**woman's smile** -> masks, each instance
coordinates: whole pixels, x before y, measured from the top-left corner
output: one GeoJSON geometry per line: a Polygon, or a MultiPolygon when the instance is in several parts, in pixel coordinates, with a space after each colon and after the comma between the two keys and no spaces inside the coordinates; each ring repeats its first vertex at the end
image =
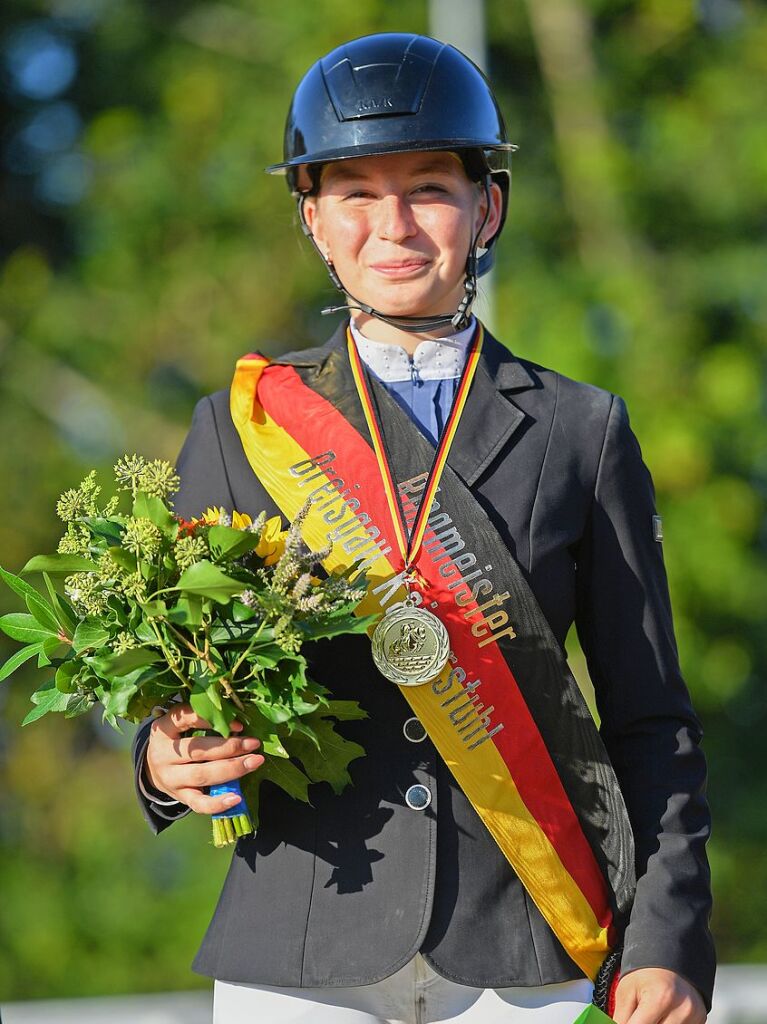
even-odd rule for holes
{"type": "Polygon", "coordinates": [[[414,276],[430,264],[432,261],[426,258],[411,257],[406,259],[382,261],[370,264],[370,269],[390,279],[395,279],[406,278],[414,276]]]}

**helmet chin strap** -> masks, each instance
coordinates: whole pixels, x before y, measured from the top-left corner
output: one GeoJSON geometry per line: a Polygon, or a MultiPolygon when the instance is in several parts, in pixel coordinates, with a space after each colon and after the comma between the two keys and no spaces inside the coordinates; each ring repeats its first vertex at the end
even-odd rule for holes
{"type": "Polygon", "coordinates": [[[359,310],[405,332],[420,333],[451,326],[456,330],[464,329],[470,323],[471,307],[477,295],[477,254],[478,240],[489,218],[491,199],[490,190],[491,174],[485,174],[482,179],[486,200],[486,213],[472,241],[465,268],[464,295],[454,314],[436,314],[432,316],[402,316],[386,314],[357,299],[343,285],[332,263],[325,258],[305,220],[304,207],[306,192],[298,197],[298,212],[303,232],[310,240],[323,261],[334,286],[351,300],[347,303],[325,307],[321,312],[323,316],[344,310],[359,310]]]}

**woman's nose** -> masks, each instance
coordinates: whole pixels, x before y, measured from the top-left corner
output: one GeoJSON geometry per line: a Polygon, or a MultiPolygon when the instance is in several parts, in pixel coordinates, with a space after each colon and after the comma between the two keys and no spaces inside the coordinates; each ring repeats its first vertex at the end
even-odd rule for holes
{"type": "Polygon", "coordinates": [[[408,202],[400,196],[390,193],[379,200],[378,221],[378,233],[380,238],[394,242],[399,242],[415,234],[417,229],[411,208],[408,202]]]}

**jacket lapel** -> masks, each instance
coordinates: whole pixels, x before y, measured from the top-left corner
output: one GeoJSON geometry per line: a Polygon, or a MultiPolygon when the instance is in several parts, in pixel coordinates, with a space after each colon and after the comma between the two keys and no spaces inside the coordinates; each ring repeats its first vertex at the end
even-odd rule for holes
{"type": "MultiPolygon", "coordinates": [[[[479,362],[448,458],[448,464],[470,488],[506,445],[528,416],[508,395],[542,385],[516,356],[485,329],[485,336],[479,362]]],[[[344,396],[343,405],[351,401],[359,401],[346,347],[346,331],[348,321],[342,322],[323,346],[287,353],[273,361],[280,363],[317,367],[319,373],[333,373],[338,375],[338,393],[344,396]]],[[[386,393],[391,402],[393,415],[399,415],[403,429],[418,429],[403,409],[386,393]]]]}
{"type": "Polygon", "coordinates": [[[486,329],[479,363],[447,461],[469,488],[473,485],[528,417],[509,397],[509,393],[539,386],[527,368],[486,329]]]}

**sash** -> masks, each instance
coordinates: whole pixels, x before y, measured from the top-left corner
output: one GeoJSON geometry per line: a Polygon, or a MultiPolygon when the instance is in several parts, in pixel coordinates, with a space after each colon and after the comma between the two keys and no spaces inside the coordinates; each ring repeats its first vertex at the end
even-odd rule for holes
{"type": "MultiPolygon", "coordinates": [[[[633,900],[635,885],[633,836],[621,791],[595,723],[558,644],[520,568],[480,504],[448,464],[444,466],[416,566],[425,586],[410,592],[446,624],[451,642],[450,659],[440,675],[427,684],[399,688],[518,877],[573,961],[594,981],[602,962],[620,940],[633,900]]],[[[367,424],[345,346],[330,353],[321,372],[309,364],[272,361],[256,351],[238,360],[230,392],[230,410],[247,458],[259,480],[289,521],[312,495],[313,500],[301,531],[314,550],[333,542],[331,554],[322,563],[329,572],[340,571],[359,559],[369,583],[357,614],[380,612],[406,597],[395,532],[367,424]]],[[[406,518],[412,525],[435,449],[378,380],[371,374],[379,419],[406,518]]]]}

